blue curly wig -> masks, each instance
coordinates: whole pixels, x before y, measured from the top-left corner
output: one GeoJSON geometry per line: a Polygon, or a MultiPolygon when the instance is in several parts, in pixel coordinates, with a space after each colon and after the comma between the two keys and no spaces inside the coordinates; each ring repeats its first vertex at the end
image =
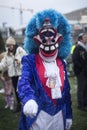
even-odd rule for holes
{"type": "Polygon", "coordinates": [[[71,46],[71,36],[70,34],[71,28],[66,18],[60,13],[52,9],[47,9],[49,10],[45,10],[36,14],[29,22],[26,28],[25,34],[26,36],[24,42],[24,47],[27,52],[31,54],[34,53],[38,53],[39,50],[37,44],[34,42],[33,37],[38,34],[38,30],[41,28],[42,28],[43,23],[46,18],[49,18],[51,23],[53,27],[57,29],[58,33],[62,34],[63,38],[62,42],[61,42],[59,47],[58,50],[59,50],[58,57],[62,58],[63,59],[67,57],[70,52],[71,46]]]}

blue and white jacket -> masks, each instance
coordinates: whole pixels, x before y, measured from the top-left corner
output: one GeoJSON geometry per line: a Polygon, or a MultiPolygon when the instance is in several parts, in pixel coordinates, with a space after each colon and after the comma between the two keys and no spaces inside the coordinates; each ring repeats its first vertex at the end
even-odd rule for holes
{"type": "MultiPolygon", "coordinates": [[[[46,112],[51,115],[55,115],[57,113],[61,110],[63,111],[64,122],[64,124],[66,119],[72,119],[72,115],[71,100],[70,91],[70,87],[67,75],[66,66],[64,61],[59,59],[57,59],[58,66],[60,69],[61,72],[63,69],[64,75],[63,77],[62,75],[62,88],[61,90],[62,94],[62,98],[56,99],[55,98],[56,104],[53,101],[48,94],[48,91],[46,91],[43,85],[45,84],[42,82],[44,76],[43,75],[43,68],[41,59],[38,54],[29,54],[31,55],[24,56],[22,60],[22,66],[23,64],[22,71],[22,75],[18,83],[18,91],[19,97],[21,101],[22,105],[22,108],[28,100],[32,99],[36,101],[39,107],[37,115],[33,118],[29,117],[26,117],[23,112],[23,108],[22,111],[20,119],[19,126],[18,130],[29,130],[29,129],[33,123],[36,119],[40,111],[42,110],[46,112]]],[[[61,75],[63,74],[62,72],[61,75]]]]}

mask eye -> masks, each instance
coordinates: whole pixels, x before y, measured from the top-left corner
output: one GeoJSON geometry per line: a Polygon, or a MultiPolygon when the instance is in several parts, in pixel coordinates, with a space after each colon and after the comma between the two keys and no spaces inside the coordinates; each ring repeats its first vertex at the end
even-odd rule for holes
{"type": "Polygon", "coordinates": [[[46,43],[46,40],[44,39],[41,41],[44,43],[46,43]]]}
{"type": "Polygon", "coordinates": [[[53,42],[55,42],[55,39],[50,40],[53,42]]]}

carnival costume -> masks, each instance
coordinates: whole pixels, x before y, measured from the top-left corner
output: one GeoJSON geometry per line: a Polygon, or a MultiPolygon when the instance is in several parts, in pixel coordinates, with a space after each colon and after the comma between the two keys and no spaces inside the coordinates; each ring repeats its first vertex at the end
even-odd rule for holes
{"type": "Polygon", "coordinates": [[[67,75],[66,65],[64,59],[65,58],[66,58],[70,51],[71,45],[70,31],[70,27],[65,17],[60,13],[52,9],[48,9],[50,10],[45,10],[36,14],[31,20],[28,25],[26,29],[26,34],[24,46],[29,55],[23,57],[22,62],[23,67],[22,70],[22,75],[19,81],[18,86],[18,93],[23,107],[19,125],[19,130],[65,130],[63,129],[69,130],[72,124],[72,111],[71,104],[70,87],[67,75]]]}

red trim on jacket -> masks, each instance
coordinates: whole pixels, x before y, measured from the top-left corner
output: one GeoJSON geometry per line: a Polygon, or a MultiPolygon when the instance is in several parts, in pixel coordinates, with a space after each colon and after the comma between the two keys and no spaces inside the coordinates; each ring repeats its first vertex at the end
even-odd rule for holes
{"type": "MultiPolygon", "coordinates": [[[[42,84],[48,96],[50,97],[54,104],[56,104],[56,99],[52,99],[51,94],[51,88],[48,88],[46,85],[47,78],[44,76],[45,72],[45,68],[42,61],[41,57],[37,54],[36,55],[36,66],[38,73],[39,76],[42,84]]],[[[61,81],[62,82],[61,91],[63,91],[64,85],[64,65],[63,65],[61,60],[59,59],[56,60],[56,61],[59,68],[61,81]]]]}

